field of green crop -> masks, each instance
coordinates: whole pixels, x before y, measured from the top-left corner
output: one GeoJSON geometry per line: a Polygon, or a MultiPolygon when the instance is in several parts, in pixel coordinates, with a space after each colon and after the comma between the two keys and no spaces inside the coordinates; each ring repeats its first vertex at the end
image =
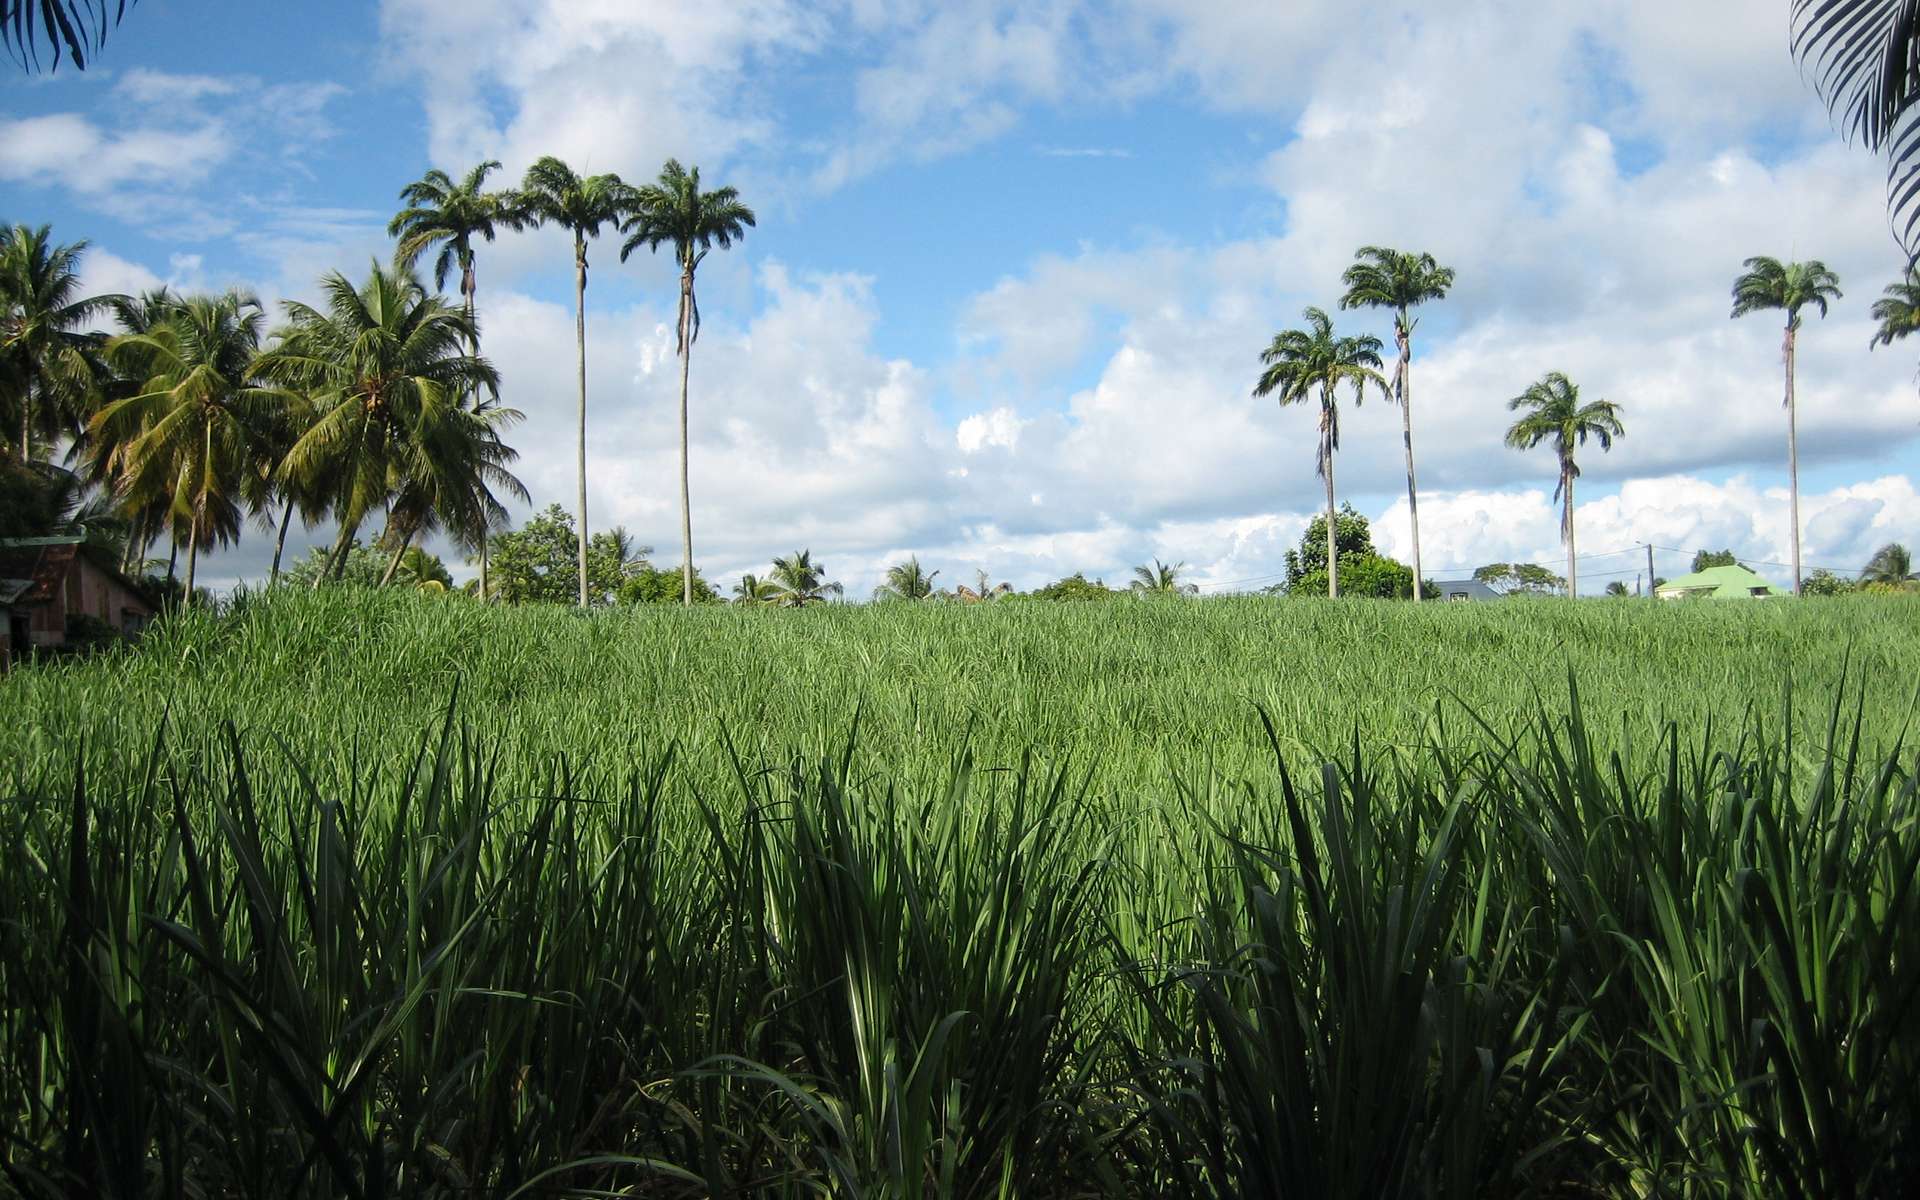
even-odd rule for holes
{"type": "Polygon", "coordinates": [[[0,675],[0,1195],[1071,1197],[1891,1196],[1920,1176],[1920,764],[1906,735],[1920,672],[1920,599],[1890,596],[1749,605],[1550,601],[1479,606],[1237,600],[576,613],[344,592],[281,595],[224,618],[192,615],[154,631],[138,651],[0,675]]]}

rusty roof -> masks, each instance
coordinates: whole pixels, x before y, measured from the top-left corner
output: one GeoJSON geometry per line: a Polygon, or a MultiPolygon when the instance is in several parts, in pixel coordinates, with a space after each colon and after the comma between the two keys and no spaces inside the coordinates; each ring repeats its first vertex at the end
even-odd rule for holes
{"type": "MultiPolygon", "coordinates": [[[[0,579],[28,585],[7,602],[14,605],[27,606],[48,603],[55,599],[60,584],[78,554],[80,539],[49,538],[0,540],[0,579]]],[[[6,591],[17,591],[13,586],[6,591]]]]}

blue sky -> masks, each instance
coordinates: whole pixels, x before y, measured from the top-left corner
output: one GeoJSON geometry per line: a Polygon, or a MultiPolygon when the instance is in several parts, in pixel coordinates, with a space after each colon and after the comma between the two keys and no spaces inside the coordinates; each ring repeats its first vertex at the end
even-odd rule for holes
{"type": "MultiPolygon", "coordinates": [[[[695,534],[699,562],[721,581],[804,544],[859,593],[909,552],[957,582],[984,568],[1026,587],[1078,569],[1115,579],[1149,557],[1184,561],[1208,585],[1273,575],[1317,502],[1309,415],[1249,399],[1259,350],[1309,302],[1332,308],[1352,249],[1369,241],[1434,252],[1460,272],[1455,294],[1423,315],[1416,349],[1415,416],[1428,573],[1497,559],[1558,557],[1549,460],[1500,447],[1505,399],[1551,368],[1626,406],[1629,437],[1586,467],[1579,515],[1583,548],[1730,546],[1755,562],[1786,560],[1778,328],[1768,317],[1728,322],[1726,291],[1747,254],[1822,258],[1841,272],[1847,299],[1803,336],[1801,390],[1807,561],[1855,566],[1884,540],[1920,540],[1915,346],[1867,354],[1869,303],[1896,270],[1876,163],[1840,144],[1786,55],[1786,3],[1764,21],[1752,3],[1515,2],[1217,5],[1185,0],[997,4],[407,0],[325,6],[225,6],[142,0],[90,72],[0,83],[0,214],[90,239],[96,287],[248,285],[269,301],[309,295],[322,270],[363,271],[401,186],[427,168],[503,158],[508,181],[539,153],[645,180],[672,154],[740,187],[762,220],[743,245],[702,267],[703,334],[693,365],[695,534]]],[[[618,521],[677,561],[668,271],[601,241],[589,289],[593,524],[618,521]]],[[[564,242],[546,233],[509,236],[482,253],[480,302],[487,347],[525,421],[511,437],[537,504],[572,494],[570,267],[564,242]]],[[[1396,417],[1373,401],[1347,416],[1341,488],[1401,558],[1408,551],[1396,417]]],[[[257,535],[213,560],[217,578],[257,573],[269,539],[257,535]]],[[[1374,314],[1335,314],[1342,327],[1387,333],[1374,314]]]]}

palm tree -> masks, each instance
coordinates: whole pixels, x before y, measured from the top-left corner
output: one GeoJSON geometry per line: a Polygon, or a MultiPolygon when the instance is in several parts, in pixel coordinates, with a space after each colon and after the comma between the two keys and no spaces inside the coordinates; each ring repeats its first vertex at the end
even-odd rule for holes
{"type": "Polygon", "coordinates": [[[810,551],[802,549],[787,557],[774,559],[771,580],[779,589],[775,596],[775,602],[784,607],[803,607],[808,604],[825,602],[829,596],[841,596],[844,590],[840,583],[825,581],[825,567],[811,559],[810,551]]]}
{"type": "MultiPolygon", "coordinates": [[[[1418,319],[1410,317],[1410,309],[1425,302],[1443,299],[1455,281],[1454,270],[1440,266],[1430,253],[1415,254],[1376,246],[1365,246],[1356,252],[1356,262],[1345,271],[1342,279],[1348,290],[1340,301],[1342,309],[1361,307],[1388,308],[1394,312],[1398,359],[1393,385],[1402,412],[1413,556],[1414,580],[1423,579],[1417,508],[1417,492],[1411,428],[1410,388],[1411,338],[1418,319]]],[[[1420,600],[1422,588],[1416,585],[1412,592],[1416,604],[1420,600]]]]}
{"type": "Polygon", "coordinates": [[[588,605],[587,557],[588,537],[586,472],[586,410],[587,406],[584,301],[588,272],[587,241],[598,236],[603,226],[616,225],[633,210],[633,192],[614,173],[581,177],[560,159],[547,155],[531,165],[510,205],[514,220],[535,226],[554,225],[569,230],[573,238],[576,296],[576,330],[579,398],[578,463],[578,554],[579,606],[588,605]]]}
{"type": "Polygon", "coordinates": [[[769,605],[779,600],[782,590],[779,584],[770,579],[763,579],[747,572],[734,586],[732,590],[736,603],[747,605],[769,605]]]}
{"type": "Polygon", "coordinates": [[[1860,578],[1863,583],[1885,584],[1896,587],[1920,581],[1920,573],[1916,572],[1911,554],[1902,543],[1888,543],[1875,552],[1862,571],[1860,578]]]}
{"type": "Polygon", "coordinates": [[[971,588],[965,585],[958,586],[955,590],[954,597],[964,603],[976,603],[990,601],[1013,592],[1012,584],[1003,581],[997,584],[993,583],[991,573],[983,569],[976,572],[976,586],[971,588]]]}
{"type": "Polygon", "coordinates": [[[1318,456],[1318,473],[1326,485],[1329,597],[1338,596],[1338,569],[1336,547],[1334,456],[1340,444],[1336,390],[1343,382],[1352,384],[1356,405],[1362,402],[1367,384],[1372,383],[1385,397],[1388,388],[1380,372],[1382,341],[1375,336],[1336,337],[1328,314],[1316,307],[1308,307],[1304,313],[1309,328],[1281,331],[1261,357],[1266,367],[1252,393],[1258,398],[1277,393],[1281,406],[1317,399],[1320,406],[1318,456]]]}
{"type": "Polygon", "coordinates": [[[1791,49],[1833,116],[1841,117],[1849,141],[1856,137],[1874,155],[1886,151],[1888,163],[1888,200],[1896,236],[1912,257],[1917,248],[1915,236],[1920,227],[1920,122],[1910,119],[1920,99],[1920,74],[1913,65],[1920,60],[1920,6],[1891,0],[1793,0],[1791,49]]]}
{"type": "Polygon", "coordinates": [[[431,431],[432,445],[424,447],[390,503],[386,540],[396,547],[380,583],[390,582],[399,566],[401,558],[416,537],[445,528],[454,531],[460,540],[468,544],[506,522],[510,516],[494,492],[497,487],[523,503],[531,499],[521,482],[506,469],[519,455],[500,440],[499,431],[522,418],[517,410],[485,402],[475,405],[462,403],[431,431]]]}
{"type": "Polygon", "coordinates": [[[336,272],[321,280],[325,312],[294,301],[285,304],[289,322],[256,366],[263,377],[313,398],[315,419],[287,451],[281,470],[300,486],[322,489],[341,528],[330,570],[338,575],[359,525],[375,510],[394,503],[398,523],[387,532],[407,538],[407,523],[425,520],[428,510],[453,527],[488,497],[464,494],[460,487],[507,481],[492,430],[518,413],[502,409],[500,422],[483,418],[464,399],[482,393],[497,397],[498,374],[486,360],[467,352],[472,331],[462,311],[431,295],[410,271],[385,269],[376,261],[366,282],[358,287],[336,272]]]}
{"type": "Polygon", "coordinates": [[[926,600],[934,595],[934,581],[941,572],[937,570],[930,573],[925,572],[914,555],[904,562],[888,568],[885,583],[876,589],[875,598],[913,601],[926,600]]]}
{"type": "Polygon", "coordinates": [[[1164,564],[1156,558],[1151,565],[1139,565],[1133,568],[1134,579],[1130,589],[1140,594],[1167,595],[1193,594],[1198,592],[1197,585],[1179,583],[1179,577],[1186,564],[1182,562],[1174,564],[1164,564]]]}
{"type": "Polygon", "coordinates": [[[199,549],[236,540],[242,521],[244,492],[256,460],[255,434],[281,397],[256,382],[254,368],[264,314],[256,297],[231,291],[223,296],[190,298],[147,332],[115,337],[109,350],[117,367],[145,378],[137,394],[107,403],[92,419],[89,429],[105,442],[123,444],[118,491],[136,504],[154,496],[169,496],[175,527],[183,524],[187,547],[186,602],[193,603],[199,549]]]}
{"type": "Polygon", "coordinates": [[[1758,256],[1745,260],[1746,271],[1734,282],[1732,318],[1763,310],[1783,310],[1787,313],[1782,348],[1785,376],[1785,405],[1788,421],[1791,544],[1794,595],[1802,594],[1800,525],[1797,478],[1797,447],[1795,381],[1795,354],[1801,307],[1815,306],[1823,318],[1827,313],[1829,300],[1841,298],[1837,275],[1819,261],[1783,264],[1772,258],[1758,256]]]}
{"type": "Polygon", "coordinates": [[[1869,349],[1891,344],[1920,330],[1920,268],[1910,267],[1902,280],[1885,286],[1883,297],[1872,304],[1871,315],[1879,323],[1869,349]]]}
{"type": "Polygon", "coordinates": [[[34,435],[49,439],[76,432],[83,426],[85,402],[95,386],[95,360],[103,339],[81,327],[125,297],[112,296],[80,297],[79,262],[89,243],[53,244],[49,225],[32,228],[22,225],[0,231],[0,408],[18,430],[17,452],[22,463],[31,458],[34,435]]]}
{"type": "Polygon", "coordinates": [[[1559,477],[1554,496],[1563,502],[1561,535],[1568,552],[1567,593],[1570,598],[1577,595],[1576,550],[1574,523],[1574,481],[1582,474],[1575,460],[1575,448],[1592,436],[1603,451],[1610,450],[1614,438],[1624,436],[1619,405],[1603,399],[1580,405],[1578,387],[1563,374],[1553,370],[1508,403],[1509,410],[1526,412],[1506,431],[1505,444],[1524,451],[1550,440],[1558,458],[1559,477]]]}
{"type": "Polygon", "coordinates": [[[729,186],[701,193],[699,167],[685,168],[675,159],[667,160],[656,183],[637,189],[633,213],[621,228],[628,236],[620,254],[622,261],[642,245],[655,252],[663,244],[672,243],[680,273],[677,346],[682,365],[680,387],[680,479],[683,537],[683,604],[693,604],[689,476],[688,390],[691,348],[699,333],[700,319],[695,293],[695,270],[714,244],[726,250],[756,223],[753,211],[739,201],[737,190],[729,186]]]}
{"type": "Polygon", "coordinates": [[[37,72],[42,43],[52,54],[52,69],[57,70],[63,55],[71,58],[77,70],[85,70],[89,55],[103,47],[110,26],[117,26],[137,0],[0,0],[0,42],[23,69],[37,72]]]}

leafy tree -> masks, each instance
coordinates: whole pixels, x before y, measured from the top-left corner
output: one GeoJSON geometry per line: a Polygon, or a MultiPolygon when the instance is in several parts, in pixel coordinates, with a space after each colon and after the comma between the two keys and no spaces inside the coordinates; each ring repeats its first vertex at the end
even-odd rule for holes
{"type": "Polygon", "coordinates": [[[749,605],[771,605],[779,599],[781,592],[780,585],[772,580],[760,578],[751,573],[746,573],[732,588],[733,603],[749,605]]]}
{"type": "Polygon", "coordinates": [[[0,228],[0,422],[17,433],[17,457],[22,463],[32,458],[35,437],[48,441],[80,432],[95,387],[101,338],[83,327],[124,298],[115,296],[82,297],[78,269],[89,243],[53,244],[49,226],[0,228]]]}
{"type": "Polygon", "coordinates": [[[1920,581],[1920,572],[1916,572],[1912,556],[1902,543],[1888,543],[1875,552],[1863,569],[1860,576],[1861,582],[1868,585],[1884,585],[1897,588],[1904,588],[1920,581]]]}
{"type": "MultiPolygon", "coordinates": [[[[1408,566],[1379,554],[1371,537],[1370,522],[1345,502],[1336,515],[1334,543],[1338,554],[1338,569],[1346,595],[1375,598],[1411,598],[1414,574],[1408,566]]],[[[1317,515],[1309,522],[1298,547],[1286,551],[1287,580],[1279,590],[1293,596],[1311,596],[1328,588],[1326,517],[1317,515]]],[[[1425,589],[1430,596],[1437,593],[1430,587],[1425,589]]]]}
{"type": "Polygon", "coordinates": [[[472,402],[473,396],[497,396],[498,374],[489,362],[468,352],[472,329],[463,312],[426,291],[414,273],[373,265],[365,283],[357,287],[336,271],[321,280],[325,312],[295,301],[284,304],[290,322],[256,364],[261,375],[312,400],[312,423],[289,447],[281,469],[297,488],[323,493],[340,528],[335,554],[340,557],[370,513],[386,508],[390,515],[387,537],[398,538],[401,550],[415,533],[439,523],[466,529],[475,512],[498,510],[494,486],[524,496],[519,484],[504,468],[513,453],[499,442],[498,430],[519,417],[516,411],[472,402]]]}
{"type": "Polygon", "coordinates": [[[1715,567],[1738,565],[1738,560],[1730,548],[1717,551],[1700,550],[1695,553],[1690,569],[1693,574],[1715,567]]]}
{"type": "Polygon", "coordinates": [[[1055,581],[1035,590],[1031,595],[1036,599],[1055,601],[1084,601],[1105,600],[1124,594],[1107,586],[1100,580],[1087,581],[1083,573],[1077,572],[1072,575],[1055,581]]]}
{"type": "Polygon", "coordinates": [[[885,582],[874,591],[875,599],[917,601],[929,599],[935,595],[934,581],[941,572],[925,572],[915,556],[888,569],[885,582]]]}
{"type": "MultiPolygon", "coordinates": [[[[519,529],[496,532],[489,538],[493,595],[509,603],[577,603],[577,536],[570,513],[556,503],[534,515],[519,529]]],[[[600,606],[614,601],[625,584],[649,567],[646,547],[635,546],[625,532],[617,527],[594,534],[589,543],[589,601],[600,606]]]]}
{"type": "Polygon", "coordinates": [[[0,40],[18,65],[31,72],[39,69],[42,44],[51,54],[51,68],[56,71],[63,56],[70,58],[77,70],[85,70],[89,57],[103,47],[109,29],[117,26],[137,0],[0,0],[0,40]]]}
{"type": "Polygon", "coordinates": [[[1338,564],[1333,542],[1335,502],[1334,457],[1340,443],[1336,391],[1344,383],[1352,386],[1356,405],[1362,402],[1368,383],[1387,395],[1386,382],[1379,372],[1382,343],[1376,336],[1336,337],[1328,314],[1315,306],[1303,312],[1309,328],[1281,331],[1261,357],[1266,368],[1252,392],[1257,398],[1276,393],[1281,405],[1319,401],[1318,473],[1326,486],[1328,557],[1334,561],[1327,580],[1329,597],[1338,596],[1338,564]]]}
{"type": "MultiPolygon", "coordinates": [[[[683,579],[680,570],[658,568],[649,563],[643,565],[621,583],[615,594],[616,602],[622,604],[677,604],[683,602],[683,579]]],[[[721,598],[697,570],[694,574],[694,600],[696,604],[721,603],[721,598]]]]}
{"type": "Polygon", "coordinates": [[[1814,306],[1824,319],[1829,301],[1841,298],[1837,275],[1817,260],[1784,264],[1767,256],[1746,259],[1745,272],[1734,282],[1732,319],[1759,311],[1780,310],[1786,313],[1782,347],[1785,379],[1784,406],[1787,411],[1793,589],[1798,596],[1802,584],[1800,522],[1798,497],[1795,374],[1796,341],[1803,307],[1814,306]]]}
{"type": "Polygon", "coordinates": [[[1561,533],[1568,555],[1567,595],[1571,598],[1577,594],[1577,571],[1574,520],[1574,482],[1581,476],[1574,450],[1592,437],[1603,451],[1610,450],[1614,438],[1625,434],[1619,418],[1620,406],[1603,399],[1580,405],[1578,387],[1559,371],[1550,372],[1508,403],[1509,410],[1525,412],[1507,429],[1506,445],[1522,451],[1550,441],[1558,459],[1559,473],[1555,496],[1563,502],[1561,533]]]}
{"type": "Polygon", "coordinates": [[[1473,578],[1503,595],[1548,595],[1565,593],[1567,588],[1567,580],[1539,564],[1529,563],[1503,563],[1484,564],[1473,572],[1473,578]]]}
{"type": "MultiPolygon", "coordinates": [[[[1328,561],[1327,517],[1317,514],[1309,521],[1299,546],[1286,551],[1286,581],[1282,590],[1292,592],[1299,588],[1302,578],[1311,573],[1324,580],[1328,561]]],[[[1347,561],[1373,555],[1376,549],[1372,539],[1369,521],[1348,503],[1343,502],[1336,516],[1334,542],[1338,559],[1343,566],[1347,561]]]]}
{"type": "Polygon", "coordinates": [[[588,273],[587,243],[605,226],[616,225],[633,209],[633,191],[614,173],[581,177],[557,157],[547,156],[536,161],[528,170],[510,208],[516,220],[533,226],[552,225],[568,230],[573,238],[576,296],[576,332],[579,400],[578,457],[578,603],[583,607],[589,603],[589,549],[586,472],[586,425],[587,401],[584,304],[588,273]]]}
{"type": "Polygon", "coordinates": [[[824,566],[813,560],[809,550],[802,549],[786,557],[774,559],[770,579],[779,589],[774,602],[783,607],[803,607],[812,603],[824,603],[831,597],[843,596],[844,588],[840,583],[826,580],[824,566]]]}
{"type": "Polygon", "coordinates": [[[1857,589],[1857,584],[1834,574],[1826,568],[1816,568],[1805,581],[1803,595],[1828,597],[1849,594],[1857,589]]]}
{"type": "Polygon", "coordinates": [[[1133,569],[1134,579],[1129,589],[1137,594],[1164,595],[1181,595],[1198,594],[1198,585],[1180,583],[1180,575],[1186,566],[1184,562],[1165,565],[1156,558],[1151,565],[1138,565],[1133,569]]]}
{"type": "Polygon", "coordinates": [[[691,349],[699,334],[700,318],[695,293],[695,272],[713,245],[726,250],[756,223],[752,210],[739,201],[737,190],[729,186],[702,193],[698,167],[683,168],[676,158],[667,160],[656,182],[635,191],[632,214],[620,227],[628,236],[620,254],[622,261],[643,244],[653,252],[671,242],[680,272],[677,349],[681,362],[680,399],[680,479],[683,543],[684,604],[694,602],[688,465],[688,395],[691,349]]]}
{"type": "Polygon", "coordinates": [[[137,505],[165,498],[175,529],[183,529],[188,549],[185,595],[193,597],[199,549],[237,540],[244,515],[244,494],[257,471],[256,431],[268,425],[280,395],[258,383],[253,372],[264,316],[257,298],[231,291],[223,296],[189,298],[146,333],[123,335],[113,340],[109,354],[124,373],[144,378],[136,394],[107,404],[94,417],[88,428],[95,441],[118,446],[116,491],[137,505]]]}
{"type": "Polygon", "coordinates": [[[1913,68],[1920,59],[1920,6],[1896,0],[1793,0],[1791,48],[1831,114],[1841,119],[1849,140],[1856,138],[1873,154],[1886,153],[1888,164],[1888,201],[1896,235],[1911,257],[1920,249],[1920,137],[1920,121],[1911,119],[1920,100],[1920,73],[1913,68]]]}
{"type": "Polygon", "coordinates": [[[1454,282],[1454,271],[1437,263],[1430,253],[1415,254],[1376,246],[1365,246],[1356,252],[1356,262],[1346,269],[1342,279],[1347,289],[1340,302],[1342,310],[1363,307],[1390,309],[1394,314],[1398,357],[1393,386],[1402,414],[1413,552],[1413,575],[1422,576],[1415,464],[1411,426],[1411,390],[1412,334],[1418,319],[1411,317],[1411,309],[1423,303],[1444,299],[1454,282]]]}

